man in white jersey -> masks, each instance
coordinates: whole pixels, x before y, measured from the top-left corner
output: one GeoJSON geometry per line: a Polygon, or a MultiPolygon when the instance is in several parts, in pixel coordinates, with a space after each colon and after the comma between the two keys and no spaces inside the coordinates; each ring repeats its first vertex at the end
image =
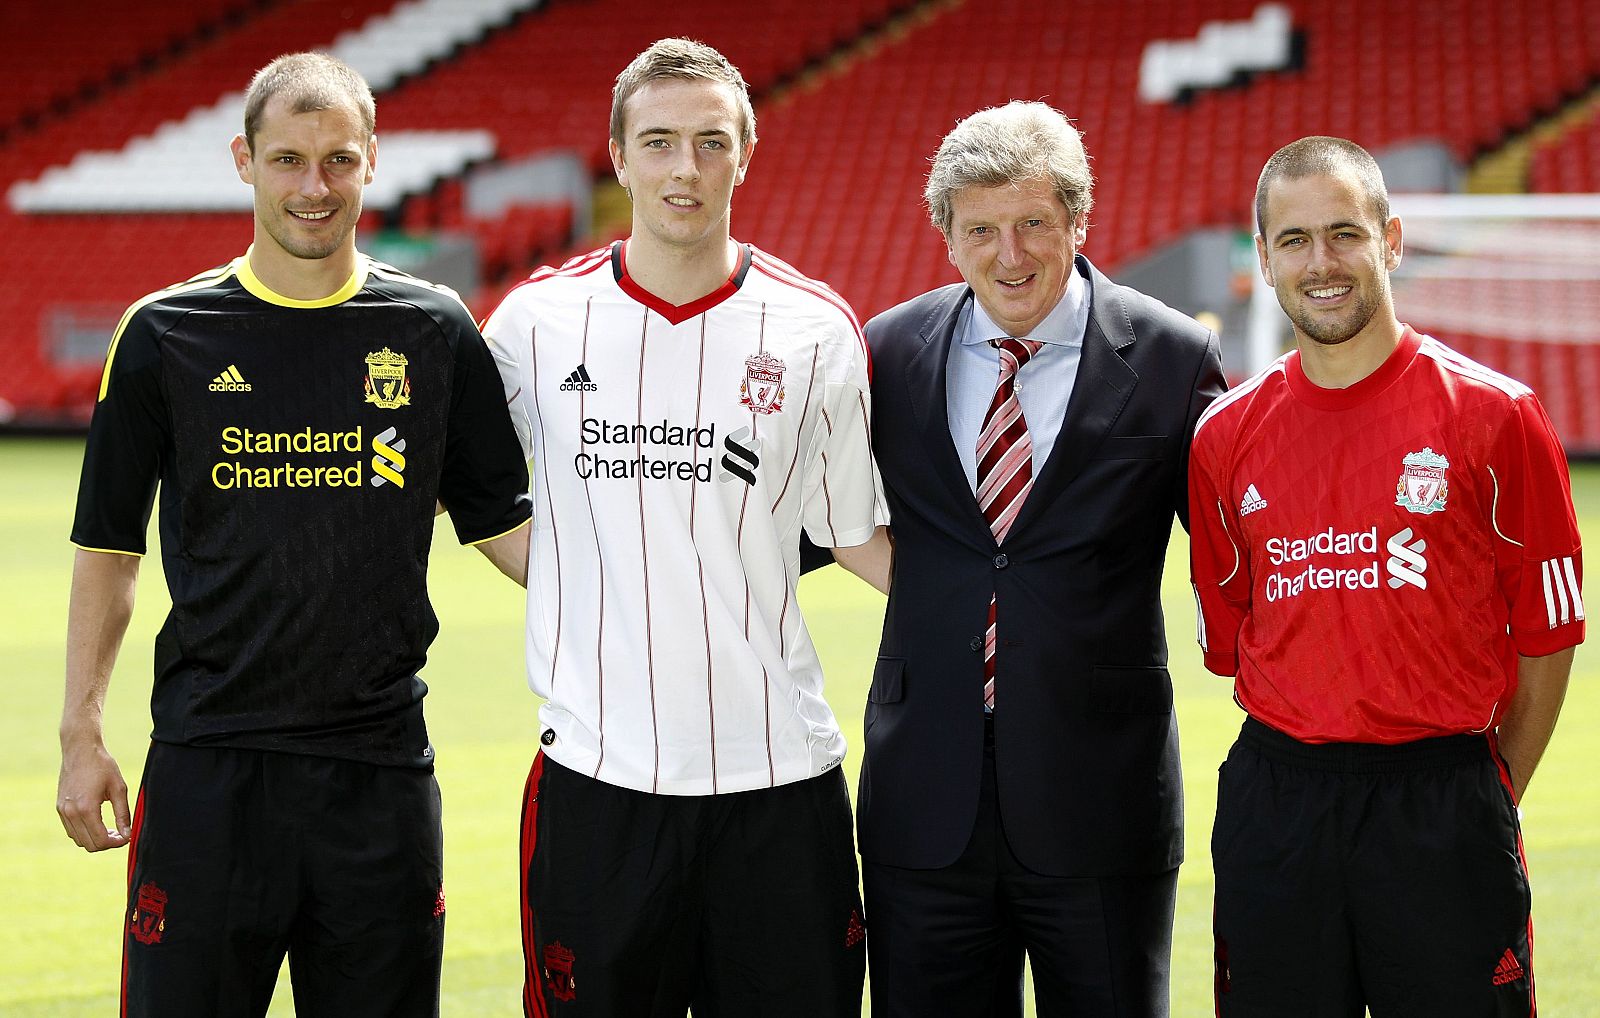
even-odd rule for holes
{"type": "Polygon", "coordinates": [[[1195,428],[1190,476],[1193,570],[1207,667],[1229,678],[1248,717],[1220,775],[1214,834],[1216,1001],[1221,1016],[1530,1017],[1535,1013],[1530,899],[1517,806],[1552,734],[1584,627],[1579,540],[1563,449],[1533,391],[1399,322],[1388,280],[1402,257],[1402,233],[1377,165],[1368,152],[1343,139],[1310,136],[1281,149],[1262,170],[1256,197],[1260,266],[1294,328],[1296,349],[1213,404],[1195,428]]]}
{"type": "Polygon", "coordinates": [[[530,771],[523,821],[525,992],[527,1014],[613,1015],[858,1015],[864,969],[863,926],[842,761],[846,745],[822,692],[821,668],[795,601],[801,531],[864,573],[886,573],[886,512],[870,450],[867,360],[855,316],[832,290],[730,235],[730,202],[755,150],[754,117],[740,73],[713,49],[685,39],[664,39],[640,54],[616,80],[609,144],[618,178],[634,200],[631,238],[534,275],[510,294],[485,325],[532,469],[535,520],[527,627],[530,686],[547,701],[540,709],[542,750],[530,771]]]}

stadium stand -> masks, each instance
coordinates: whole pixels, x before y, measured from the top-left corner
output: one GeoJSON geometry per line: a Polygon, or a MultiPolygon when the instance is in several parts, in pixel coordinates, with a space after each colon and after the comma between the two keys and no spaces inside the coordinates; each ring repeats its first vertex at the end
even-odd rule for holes
{"type": "MultiPolygon", "coordinates": [[[[1297,61],[1285,70],[1258,73],[1241,84],[1184,94],[1177,102],[1141,103],[1137,91],[1142,53],[1150,40],[1194,38],[1207,21],[1251,19],[1259,0],[1186,0],[1158,5],[1089,0],[1065,8],[1013,0],[849,0],[835,5],[789,0],[753,7],[724,0],[690,0],[666,7],[609,0],[551,2],[380,96],[384,130],[482,129],[493,133],[500,157],[515,159],[557,148],[573,148],[602,177],[606,172],[604,128],[611,80],[624,61],[653,37],[688,31],[720,48],[742,67],[758,95],[762,139],[754,170],[735,201],[735,233],[834,283],[864,316],[955,276],[919,202],[922,177],[936,141],[961,115],[1016,97],[1045,99],[1067,110],[1083,126],[1099,183],[1087,253],[1111,272],[1201,226],[1245,227],[1255,174],[1270,151],[1303,133],[1340,133],[1374,149],[1435,138],[1466,162],[1600,82],[1600,4],[1580,0],[1505,5],[1494,0],[1421,0],[1403,7],[1380,0],[1289,1],[1297,61]]],[[[21,242],[0,255],[0,294],[20,315],[22,340],[0,345],[0,395],[17,403],[17,365],[25,361],[61,391],[56,406],[73,405],[73,390],[35,339],[46,320],[94,302],[113,305],[236,253],[243,227],[228,216],[22,217],[6,212],[0,225],[21,242]]],[[[164,67],[30,133],[0,150],[0,185],[31,177],[85,147],[114,147],[238,83],[240,73],[285,50],[318,44],[394,5],[386,0],[281,0],[249,15],[250,31],[223,31],[164,67]]],[[[488,218],[465,215],[458,178],[409,203],[394,224],[475,234],[491,271],[549,251],[560,235],[562,212],[550,206],[520,206],[488,218]]],[[[1591,368],[1570,364],[1575,379],[1591,368]]]]}
{"type": "MultiPolygon", "coordinates": [[[[50,415],[86,413],[97,369],[92,363],[62,362],[53,336],[63,318],[91,323],[121,313],[107,310],[237,253],[243,231],[238,217],[122,215],[108,217],[18,216],[7,210],[0,221],[16,241],[0,254],[0,296],[25,324],[22,341],[0,345],[0,399],[50,415]],[[144,251],[114,272],[62,283],[59,274],[99,262],[109,251],[137,248],[142,237],[144,251]],[[51,247],[46,257],[25,253],[36,242],[51,247]]],[[[538,78],[562,84],[562,68],[578,67],[595,81],[565,82],[568,92],[553,105],[573,118],[567,136],[550,136],[548,108],[500,119],[441,85],[445,98],[417,116],[407,110],[408,83],[382,94],[382,133],[481,126],[492,131],[513,154],[586,144],[602,159],[611,75],[641,46],[655,36],[681,30],[686,11],[647,9],[625,37],[615,31],[620,4],[557,3],[552,10],[516,23],[418,79],[427,82],[453,71],[471,96],[520,96],[519,68],[539,68],[538,78]],[[616,51],[601,60],[591,43],[597,38],[616,51]],[[581,83],[583,112],[575,112],[581,83]]],[[[240,68],[255,68],[282,51],[328,44],[336,34],[396,8],[391,0],[286,0],[250,21],[249,32],[224,33],[172,61],[161,73],[47,126],[0,152],[0,187],[30,178],[82,148],[112,149],[183,114],[196,100],[239,87],[240,68]]],[[[785,1],[751,12],[732,3],[702,0],[693,12],[710,22],[751,28],[748,57],[738,57],[759,89],[790,75],[906,0],[856,0],[836,7],[785,1]]],[[[572,222],[570,209],[514,207],[495,219],[450,219],[448,199],[428,199],[402,217],[418,226],[458,227],[483,238],[490,267],[505,271],[567,241],[572,222]]]]}
{"type": "Polygon", "coordinates": [[[405,130],[448,129],[468,124],[485,127],[496,133],[502,156],[515,157],[556,147],[580,152],[598,172],[608,167],[605,132],[614,77],[634,54],[654,39],[687,32],[722,50],[740,69],[758,95],[907,5],[907,0],[779,0],[753,5],[724,0],[685,0],[671,5],[556,2],[426,76],[405,83],[383,97],[384,124],[405,130]]]}
{"type": "MultiPolygon", "coordinates": [[[[1427,0],[1400,10],[1377,0],[1347,0],[1331,5],[1291,4],[1303,52],[1297,69],[1256,75],[1244,86],[1195,93],[1182,103],[1139,103],[1136,98],[1142,39],[1192,36],[1201,17],[1242,19],[1251,13],[1248,2],[1126,6],[1110,0],[1086,0],[1039,26],[1040,10],[1018,0],[955,6],[848,68],[763,110],[762,160],[736,200],[735,231],[833,283],[865,316],[929,287],[957,279],[918,199],[926,158],[953,121],[972,110],[1016,97],[1043,98],[1070,112],[1084,130],[1099,184],[1086,253],[1110,272],[1200,226],[1247,227],[1256,173],[1276,147],[1308,133],[1349,136],[1376,151],[1422,138],[1439,139],[1464,162],[1585,90],[1600,76],[1600,5],[1563,0],[1547,5],[1500,5],[1471,0],[1427,0]],[[1382,45],[1352,44],[1353,26],[1382,26],[1382,45]],[[930,74],[936,67],[962,67],[959,77],[930,74]],[[974,38],[986,39],[981,61],[972,57],[974,38]]],[[[1600,375],[1600,346],[1545,345],[1521,335],[1492,341],[1474,336],[1469,347],[1492,365],[1544,384],[1553,415],[1573,449],[1600,450],[1600,430],[1571,379],[1600,375]]]]}
{"type": "MultiPolygon", "coordinates": [[[[167,121],[151,134],[135,138],[115,151],[80,150],[65,166],[49,168],[38,180],[14,185],[9,196],[13,208],[27,212],[227,210],[249,208],[250,197],[239,185],[230,160],[214,141],[235,131],[244,93],[241,87],[188,111],[184,117],[167,121]]],[[[380,92],[534,6],[537,0],[407,0],[335,39],[327,50],[361,72],[375,91],[380,92]]],[[[431,187],[438,178],[457,174],[494,154],[494,137],[488,131],[451,129],[425,132],[385,130],[385,146],[394,167],[366,190],[365,202],[376,209],[396,205],[406,193],[431,187]]]]}
{"type": "Polygon", "coordinates": [[[1339,134],[1376,149],[1422,137],[1439,138],[1465,160],[1600,77],[1600,5],[1568,0],[1538,5],[1506,5],[1478,0],[1422,0],[1401,10],[1381,0],[1347,0],[1331,5],[1291,4],[1305,53],[1297,71],[1257,75],[1246,87],[1205,91],[1180,104],[1139,102],[1137,84],[1144,40],[1191,36],[1205,18],[1246,19],[1255,6],[1252,0],[1150,5],[1091,0],[1049,12],[1021,0],[957,5],[839,73],[762,111],[765,150],[738,200],[737,232],[790,257],[800,269],[830,278],[866,314],[954,276],[917,203],[918,181],[939,138],[961,115],[1017,97],[1046,99],[1070,113],[1084,131],[1097,178],[1096,207],[1086,252],[1109,270],[1203,225],[1244,226],[1259,166],[1277,147],[1306,133],[1339,134]],[[1362,24],[1382,28],[1384,45],[1352,45],[1352,34],[1362,24]],[[930,73],[940,67],[962,68],[960,75],[930,73]],[[1494,103],[1466,105],[1492,93],[1494,103]]]}
{"type": "Polygon", "coordinates": [[[1589,194],[1600,192],[1600,102],[1596,102],[1587,117],[1549,144],[1536,146],[1529,166],[1529,191],[1546,193],[1589,194]]]}
{"type": "Polygon", "coordinates": [[[8,187],[17,180],[35,178],[49,166],[61,164],[82,150],[116,150],[133,138],[152,133],[166,121],[180,118],[197,105],[206,105],[227,91],[240,89],[252,72],[281,53],[331,43],[338,35],[395,6],[395,0],[282,0],[254,17],[226,29],[164,64],[158,73],[142,75],[95,101],[12,139],[0,149],[0,186],[8,187]]]}
{"type": "Polygon", "coordinates": [[[232,0],[208,5],[200,11],[183,4],[130,4],[116,0],[87,0],[70,4],[10,4],[0,7],[0,66],[6,67],[6,89],[0,89],[0,140],[108,92],[116,83],[150,73],[185,49],[246,18],[268,0],[232,0]],[[61,47],[39,43],[67,39],[72,41],[71,59],[64,59],[61,47]]]}

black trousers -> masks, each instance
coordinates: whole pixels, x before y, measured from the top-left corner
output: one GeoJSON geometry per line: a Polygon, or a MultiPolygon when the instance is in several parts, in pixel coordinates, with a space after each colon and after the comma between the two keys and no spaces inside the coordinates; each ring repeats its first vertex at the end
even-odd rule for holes
{"type": "Polygon", "coordinates": [[[1359,1018],[1367,1008],[1375,1018],[1529,1018],[1534,1012],[1530,896],[1515,805],[1491,740],[1487,735],[1458,735],[1397,745],[1305,744],[1250,719],[1221,769],[1212,849],[1215,873],[1216,997],[1222,1018],[1359,1018]]]}
{"type": "Polygon", "coordinates": [[[614,786],[561,766],[541,753],[534,762],[525,793],[522,834],[523,885],[524,1013],[530,1018],[681,1018],[690,1010],[698,1018],[859,1018],[866,958],[848,790],[839,768],[812,778],[770,788],[702,796],[653,794],[614,786]]]}
{"type": "Polygon", "coordinates": [[[284,753],[153,743],[149,753],[133,822],[127,912],[123,915],[125,1016],[249,1018],[266,1014],[285,954],[289,962],[296,1012],[299,1016],[413,1018],[437,1017],[445,915],[439,790],[432,772],[284,753]]]}
{"type": "Polygon", "coordinates": [[[873,1018],[928,1018],[939,1014],[967,1018],[1016,1018],[1022,1014],[1022,953],[1032,965],[1038,1018],[1162,1018],[1168,1014],[1170,954],[1178,870],[1150,875],[1060,878],[1031,872],[1017,860],[1008,846],[998,812],[993,757],[986,752],[977,819],[970,842],[957,862],[942,869],[912,870],[865,861],[863,868],[868,919],[872,1009],[873,1018]]]}

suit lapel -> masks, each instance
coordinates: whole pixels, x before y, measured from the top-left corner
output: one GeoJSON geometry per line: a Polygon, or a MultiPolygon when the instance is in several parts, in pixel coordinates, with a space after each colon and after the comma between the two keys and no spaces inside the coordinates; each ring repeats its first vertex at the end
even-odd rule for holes
{"type": "Polygon", "coordinates": [[[1048,460],[1037,470],[1035,483],[1014,525],[1012,535],[1025,528],[1051,505],[1085,466],[1116,421],[1131,396],[1139,377],[1117,351],[1135,341],[1131,320],[1118,288],[1079,254],[1078,262],[1090,284],[1090,312],[1077,374],[1062,425],[1048,460]]]}
{"type": "Polygon", "coordinates": [[[949,298],[938,302],[918,329],[922,347],[907,361],[906,376],[909,401],[923,437],[923,446],[934,473],[940,477],[958,503],[968,507],[981,524],[983,518],[975,497],[969,487],[949,430],[947,384],[947,363],[960,311],[967,301],[972,299],[972,291],[966,287],[951,287],[947,291],[949,298]]]}

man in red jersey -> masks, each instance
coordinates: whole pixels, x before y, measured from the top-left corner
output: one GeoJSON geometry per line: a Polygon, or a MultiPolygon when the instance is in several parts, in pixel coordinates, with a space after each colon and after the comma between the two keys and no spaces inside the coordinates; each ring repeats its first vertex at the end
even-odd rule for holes
{"type": "Polygon", "coordinates": [[[1473,1016],[1534,1014],[1530,901],[1516,806],[1552,734],[1583,628],[1580,544],[1563,450],[1532,390],[1404,326],[1395,317],[1388,276],[1401,259],[1402,239],[1379,169],[1367,151],[1345,140],[1311,136],[1279,150],[1262,171],[1256,197],[1260,267],[1294,326],[1297,349],[1217,401],[1196,426],[1190,482],[1194,582],[1201,609],[1199,636],[1208,669],[1235,678],[1236,699],[1250,715],[1221,772],[1214,833],[1216,998],[1220,1016],[1473,1016]]]}

